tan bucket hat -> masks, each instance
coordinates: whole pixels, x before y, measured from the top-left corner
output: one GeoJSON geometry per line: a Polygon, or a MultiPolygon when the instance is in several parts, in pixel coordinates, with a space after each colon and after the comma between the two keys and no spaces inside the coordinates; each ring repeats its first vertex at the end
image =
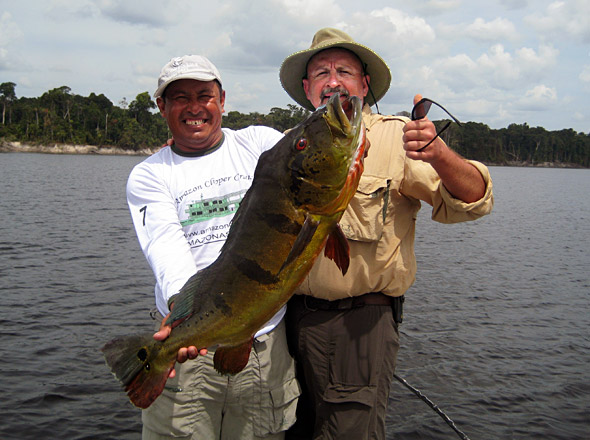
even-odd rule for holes
{"type": "Polygon", "coordinates": [[[280,81],[286,92],[298,103],[305,108],[312,111],[316,110],[306,96],[303,87],[302,80],[306,75],[306,70],[309,60],[317,53],[328,48],[341,47],[349,50],[356,54],[365,66],[366,73],[370,76],[370,85],[375,98],[369,93],[365,98],[366,103],[373,105],[383,97],[389,88],[391,81],[391,74],[389,68],[383,59],[373,51],[367,47],[357,43],[347,34],[340,30],[332,28],[323,28],[316,33],[309,49],[296,52],[287,57],[283,62],[280,69],[280,81]]]}

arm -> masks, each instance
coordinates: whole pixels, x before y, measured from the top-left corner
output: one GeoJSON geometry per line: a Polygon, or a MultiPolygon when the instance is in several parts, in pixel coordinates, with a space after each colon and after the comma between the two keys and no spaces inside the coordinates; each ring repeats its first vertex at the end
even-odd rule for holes
{"type": "MultiPolygon", "coordinates": [[[[407,157],[414,160],[421,160],[430,164],[438,174],[443,184],[452,196],[465,202],[471,203],[481,199],[485,195],[486,185],[480,172],[473,165],[466,161],[448,147],[439,137],[423,151],[417,151],[435,137],[436,129],[433,123],[425,118],[420,120],[410,121],[405,125],[403,139],[407,157]]],[[[422,97],[417,94],[414,98],[414,103],[418,102],[422,97]]]]}
{"type": "MultiPolygon", "coordinates": [[[[169,298],[179,291],[189,277],[195,273],[197,269],[180,223],[175,204],[161,179],[154,174],[153,167],[139,166],[132,171],[127,184],[127,199],[133,222],[141,248],[153,271],[156,278],[156,302],[160,311],[166,311],[169,298]]],[[[178,362],[183,362],[190,358],[196,358],[198,350],[194,347],[180,348],[177,358],[178,362]]],[[[170,314],[168,313],[158,332],[153,335],[155,340],[165,340],[171,332],[171,327],[163,325],[170,314]]],[[[172,378],[175,374],[174,369],[170,374],[172,378]]]]}
{"type": "Polygon", "coordinates": [[[178,215],[175,202],[165,182],[163,169],[167,169],[167,164],[146,164],[145,162],[134,168],[128,180],[127,187],[127,199],[132,219],[140,246],[156,278],[156,304],[159,310],[163,315],[168,313],[168,301],[185,283],[197,270],[191,251],[184,234],[178,215]]]}

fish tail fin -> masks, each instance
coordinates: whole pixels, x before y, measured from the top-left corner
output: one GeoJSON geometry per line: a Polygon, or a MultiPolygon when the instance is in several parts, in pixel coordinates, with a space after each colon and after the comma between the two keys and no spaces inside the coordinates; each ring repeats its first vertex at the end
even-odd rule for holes
{"type": "Polygon", "coordinates": [[[123,384],[124,388],[133,404],[141,408],[147,408],[162,392],[169,374],[175,364],[175,359],[163,359],[159,354],[160,343],[154,340],[151,334],[116,338],[106,344],[102,349],[107,363],[118,380],[123,384]]]}

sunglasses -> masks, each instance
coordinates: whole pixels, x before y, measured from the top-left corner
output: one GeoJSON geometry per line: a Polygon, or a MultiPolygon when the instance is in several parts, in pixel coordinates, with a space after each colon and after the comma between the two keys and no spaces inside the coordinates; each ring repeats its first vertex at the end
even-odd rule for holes
{"type": "MultiPolygon", "coordinates": [[[[456,118],[448,111],[441,105],[436,102],[428,98],[424,98],[414,105],[411,114],[411,120],[419,120],[425,118],[433,104],[439,107],[444,111],[461,127],[460,121],[456,118]]],[[[450,126],[451,122],[452,121],[448,121],[436,134],[434,138],[428,142],[425,146],[415,151],[422,151],[426,148],[450,126]]]]}

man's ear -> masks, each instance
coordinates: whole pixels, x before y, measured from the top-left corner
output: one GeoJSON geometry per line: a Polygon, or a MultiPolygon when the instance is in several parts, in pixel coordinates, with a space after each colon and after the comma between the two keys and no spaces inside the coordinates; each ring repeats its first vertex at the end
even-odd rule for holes
{"type": "Polygon", "coordinates": [[[310,97],[308,93],[309,91],[309,80],[307,79],[302,79],[303,87],[305,94],[308,100],[310,100],[310,97]]]}
{"type": "Polygon", "coordinates": [[[165,117],[165,100],[161,96],[156,98],[156,103],[159,109],[162,116],[165,117]]]}
{"type": "Polygon", "coordinates": [[[220,98],[221,112],[221,113],[225,113],[224,105],[225,103],[225,90],[222,90],[220,98]]]}
{"type": "Polygon", "coordinates": [[[368,74],[365,74],[363,84],[363,90],[364,94],[363,98],[366,97],[369,91],[370,77],[368,74]]]}

